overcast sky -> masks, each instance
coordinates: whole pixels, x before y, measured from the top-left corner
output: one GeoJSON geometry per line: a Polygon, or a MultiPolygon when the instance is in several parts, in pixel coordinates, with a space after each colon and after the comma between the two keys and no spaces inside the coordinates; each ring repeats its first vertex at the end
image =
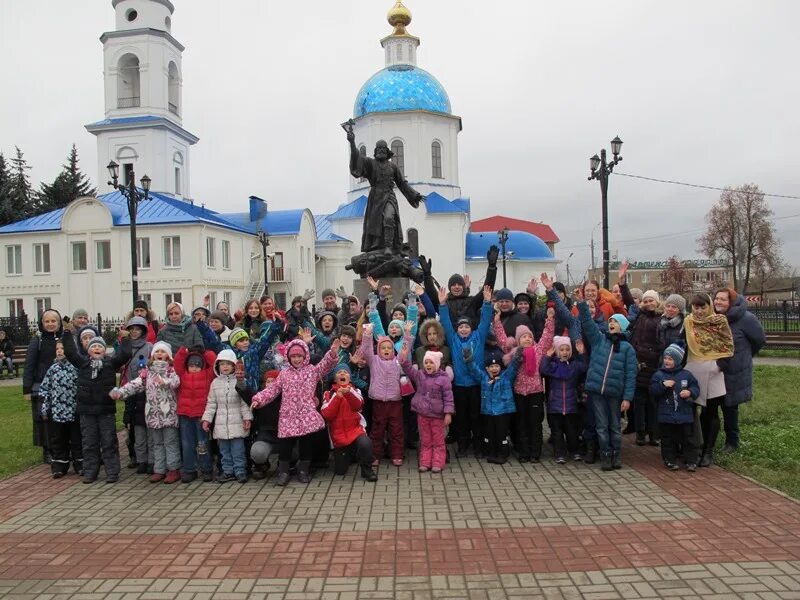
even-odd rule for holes
{"type": "MultiPolygon", "coordinates": [[[[587,181],[588,158],[618,134],[624,141],[621,172],[716,186],[756,183],[766,192],[799,196],[800,82],[798,75],[800,1],[678,0],[666,3],[637,0],[552,2],[541,0],[406,0],[414,19],[408,31],[422,39],[417,64],[439,78],[464,126],[459,142],[462,191],[472,199],[473,219],[500,214],[549,223],[562,240],[556,252],[575,272],[589,264],[589,238],[601,217],[599,183],[587,181]]],[[[348,181],[346,140],[339,124],[352,115],[354,98],[364,81],[385,64],[379,40],[391,31],[384,18],[393,0],[286,1],[264,0],[175,0],[172,33],[186,48],[183,57],[183,125],[201,138],[192,151],[192,197],[217,211],[245,211],[249,194],[260,195],[275,209],[306,206],[316,213],[330,213],[344,200],[348,181]]],[[[104,118],[101,32],[115,29],[111,0],[0,0],[0,149],[8,157],[18,144],[32,165],[31,181],[53,180],[73,141],[77,144],[83,167],[103,192],[107,177],[97,183],[95,139],[82,125],[104,118]]],[[[613,176],[609,193],[611,250],[623,258],[654,261],[673,254],[694,258],[705,215],[720,193],[613,176]]],[[[770,198],[786,259],[800,267],[800,200],[770,198]]],[[[600,227],[594,234],[600,259],[600,227]]]]}

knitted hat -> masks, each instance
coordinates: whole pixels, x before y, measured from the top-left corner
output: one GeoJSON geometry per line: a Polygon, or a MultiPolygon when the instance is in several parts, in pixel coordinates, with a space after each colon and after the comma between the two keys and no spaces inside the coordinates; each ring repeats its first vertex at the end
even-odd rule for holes
{"type": "Polygon", "coordinates": [[[633,298],[636,299],[641,300],[643,295],[643,291],[639,288],[630,288],[630,292],[633,298]]]}
{"type": "Polygon", "coordinates": [[[553,288],[558,292],[562,293],[566,295],[566,289],[563,283],[558,281],[557,281],[553,283],[553,288]]]}
{"type": "Polygon", "coordinates": [[[457,330],[460,325],[464,324],[468,325],[472,328],[472,323],[470,319],[466,316],[462,316],[457,320],[456,324],[456,328],[457,330]]]}
{"type": "Polygon", "coordinates": [[[132,327],[138,327],[143,330],[142,334],[146,336],[148,329],[148,325],[146,320],[142,317],[134,316],[126,322],[126,329],[130,329],[132,327]]]}
{"type": "Polygon", "coordinates": [[[530,304],[532,304],[531,295],[526,292],[520,292],[514,296],[514,301],[515,305],[519,303],[521,301],[526,302],[530,304]]]}
{"type": "Polygon", "coordinates": [[[407,315],[407,308],[405,304],[400,303],[395,305],[392,309],[391,315],[395,313],[393,312],[401,312],[403,315],[404,320],[407,315]]]}
{"type": "Polygon", "coordinates": [[[340,372],[342,371],[346,371],[349,376],[352,376],[352,372],[348,365],[345,363],[338,363],[334,369],[333,372],[334,376],[340,372]]]}
{"type": "Polygon", "coordinates": [[[149,312],[149,308],[147,302],[143,300],[138,300],[133,304],[133,309],[141,309],[148,310],[149,312]]]}
{"type": "Polygon", "coordinates": [[[514,299],[514,294],[510,289],[506,288],[502,288],[495,293],[495,300],[498,301],[506,300],[513,301],[514,299]]]}
{"type": "Polygon", "coordinates": [[[91,325],[86,325],[78,330],[77,335],[78,339],[81,340],[85,338],[88,334],[92,338],[100,336],[100,332],[95,326],[91,325]]]}
{"type": "Polygon", "coordinates": [[[327,297],[331,296],[335,298],[336,294],[334,290],[329,288],[327,288],[321,291],[321,297],[323,300],[327,297]]]}
{"type": "Polygon", "coordinates": [[[355,339],[356,335],[356,331],[354,327],[350,325],[343,325],[339,331],[339,337],[346,335],[354,339],[355,339]]]}
{"type": "Polygon", "coordinates": [[[515,339],[519,345],[520,340],[523,335],[529,335],[533,337],[532,331],[525,325],[518,325],[515,331],[515,339]]]}
{"type": "Polygon", "coordinates": [[[90,341],[87,347],[87,350],[93,346],[94,345],[98,345],[102,346],[103,350],[107,348],[107,344],[103,338],[99,336],[94,336],[90,341]]]}
{"type": "Polygon", "coordinates": [[[404,322],[396,319],[391,321],[390,322],[386,331],[394,325],[398,326],[401,330],[402,331],[404,327],[404,322]]]}
{"type": "Polygon", "coordinates": [[[232,347],[235,347],[238,342],[244,340],[249,340],[249,336],[248,332],[243,329],[237,326],[229,335],[229,342],[232,347]]]}
{"type": "Polygon", "coordinates": [[[625,316],[621,314],[614,314],[609,318],[616,320],[618,323],[622,332],[625,332],[628,328],[630,324],[629,320],[625,316]]]}
{"type": "Polygon", "coordinates": [[[678,294],[670,294],[665,301],[665,305],[668,304],[672,304],[679,308],[680,313],[684,313],[686,309],[686,301],[684,297],[678,294]]]}
{"type": "Polygon", "coordinates": [[[274,380],[278,378],[280,371],[276,369],[272,369],[274,370],[269,370],[264,373],[263,375],[263,379],[265,380],[270,379],[274,380]]]}
{"type": "Polygon", "coordinates": [[[205,315],[206,318],[208,318],[210,314],[210,313],[209,309],[203,306],[198,306],[192,310],[192,315],[198,311],[203,311],[205,315]]]}
{"type": "Polygon", "coordinates": [[[228,321],[228,316],[224,312],[219,310],[214,310],[208,316],[209,321],[212,319],[220,321],[223,325],[228,321]]]}
{"type": "Polygon", "coordinates": [[[423,358],[423,365],[425,360],[430,360],[434,363],[436,370],[439,370],[442,362],[443,354],[442,352],[434,351],[426,351],[423,358]]]}
{"type": "Polygon", "coordinates": [[[668,346],[664,351],[663,356],[668,356],[672,358],[676,366],[681,365],[685,354],[684,348],[674,343],[668,346]]]}
{"type": "Polygon", "coordinates": [[[462,275],[456,273],[451,275],[448,281],[448,289],[455,285],[459,285],[463,287],[466,287],[465,281],[462,275]]]}
{"type": "Polygon", "coordinates": [[[561,347],[566,346],[568,347],[570,352],[570,357],[572,352],[572,346],[571,339],[566,336],[555,336],[553,339],[553,346],[557,352],[561,347]]]}
{"type": "Polygon", "coordinates": [[[73,320],[77,318],[78,317],[84,316],[88,318],[89,316],[87,310],[83,308],[79,308],[74,310],[72,317],[73,320]]]}
{"type": "Polygon", "coordinates": [[[190,367],[195,367],[202,368],[204,365],[204,357],[200,354],[196,353],[192,353],[187,357],[186,364],[187,368],[190,367]]]}
{"type": "Polygon", "coordinates": [[[170,360],[174,359],[171,346],[169,343],[162,341],[158,341],[153,346],[151,350],[151,358],[157,350],[162,350],[166,351],[170,360]]]}
{"type": "Polygon", "coordinates": [[[503,353],[497,348],[487,350],[485,355],[484,366],[487,367],[494,364],[497,364],[503,367],[503,353]]]}
{"type": "Polygon", "coordinates": [[[642,300],[644,300],[648,298],[652,298],[658,303],[660,299],[659,294],[654,290],[650,289],[645,292],[642,296],[642,300]]]}

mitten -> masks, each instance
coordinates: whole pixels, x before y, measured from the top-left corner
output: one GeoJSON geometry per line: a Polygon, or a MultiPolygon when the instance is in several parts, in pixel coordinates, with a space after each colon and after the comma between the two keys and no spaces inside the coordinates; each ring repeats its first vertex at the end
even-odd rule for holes
{"type": "Polygon", "coordinates": [[[335,293],[337,297],[343,300],[347,298],[348,296],[347,292],[345,290],[344,286],[338,286],[340,287],[336,288],[335,293]]]}
{"type": "Polygon", "coordinates": [[[307,301],[312,297],[313,297],[315,293],[315,289],[306,289],[303,295],[302,296],[303,300],[307,301]]]}
{"type": "Polygon", "coordinates": [[[374,292],[370,292],[368,296],[369,306],[369,310],[374,312],[377,308],[378,300],[379,302],[378,297],[374,292]]]}
{"type": "Polygon", "coordinates": [[[495,245],[491,245],[487,253],[487,258],[489,265],[487,265],[491,268],[497,267],[496,266],[499,255],[499,248],[495,245]]]}

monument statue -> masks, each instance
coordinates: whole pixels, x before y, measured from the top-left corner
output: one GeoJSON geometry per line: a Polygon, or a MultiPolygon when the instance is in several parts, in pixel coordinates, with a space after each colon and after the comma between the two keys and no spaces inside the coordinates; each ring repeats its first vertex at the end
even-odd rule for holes
{"type": "Polygon", "coordinates": [[[389,160],[393,154],[384,140],[377,141],[373,158],[362,157],[355,143],[352,118],[341,125],[347,133],[347,139],[350,145],[350,171],[353,177],[367,179],[371,185],[364,216],[361,249],[362,254],[354,257],[346,268],[352,270],[364,278],[368,275],[375,277],[407,277],[421,283],[423,275],[421,269],[414,267],[410,258],[411,249],[408,244],[404,244],[398,204],[394,191],[395,185],[415,209],[426,198],[410,186],[397,166],[389,160]]]}

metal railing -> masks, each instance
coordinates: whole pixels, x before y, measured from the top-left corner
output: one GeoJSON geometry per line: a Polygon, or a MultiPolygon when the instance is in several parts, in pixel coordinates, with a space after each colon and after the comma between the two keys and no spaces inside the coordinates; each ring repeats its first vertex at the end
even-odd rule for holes
{"type": "Polygon", "coordinates": [[[118,97],[117,107],[121,109],[126,108],[140,107],[140,96],[134,96],[132,97],[118,97]]]}

